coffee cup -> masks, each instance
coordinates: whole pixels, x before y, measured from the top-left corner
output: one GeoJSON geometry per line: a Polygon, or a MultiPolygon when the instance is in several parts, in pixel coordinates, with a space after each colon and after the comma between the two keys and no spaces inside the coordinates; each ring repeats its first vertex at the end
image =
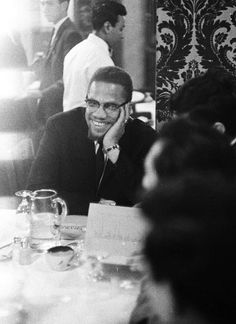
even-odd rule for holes
{"type": "Polygon", "coordinates": [[[72,262],[74,258],[75,254],[75,251],[69,246],[64,246],[60,245],[62,246],[55,246],[48,249],[46,255],[45,254],[46,260],[46,261],[50,267],[54,270],[59,271],[64,271],[68,269],[73,265],[72,262]]]}

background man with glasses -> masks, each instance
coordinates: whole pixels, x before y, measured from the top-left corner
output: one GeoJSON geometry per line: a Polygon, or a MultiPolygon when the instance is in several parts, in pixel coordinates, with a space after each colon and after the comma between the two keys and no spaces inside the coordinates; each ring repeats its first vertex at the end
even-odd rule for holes
{"type": "Polygon", "coordinates": [[[89,84],[86,101],[86,109],[78,108],[55,115],[48,120],[45,132],[38,153],[31,170],[28,183],[29,189],[53,188],[68,202],[70,214],[87,214],[89,202],[97,202],[102,199],[113,200],[117,205],[132,206],[137,202],[136,196],[143,174],[143,161],[149,149],[155,140],[157,134],[153,129],[139,120],[130,118],[130,103],[132,95],[132,81],[128,73],[118,67],[111,66],[98,69],[93,76],[89,84]]]}

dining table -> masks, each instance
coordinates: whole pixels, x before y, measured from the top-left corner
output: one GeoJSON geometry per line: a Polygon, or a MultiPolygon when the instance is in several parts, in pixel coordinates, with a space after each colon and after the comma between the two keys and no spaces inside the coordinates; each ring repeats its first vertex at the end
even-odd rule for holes
{"type": "Polygon", "coordinates": [[[47,252],[37,252],[32,250],[29,264],[21,264],[12,258],[12,244],[17,228],[17,215],[15,210],[4,209],[0,211],[0,324],[7,324],[93,324],[97,323],[110,324],[123,324],[128,323],[139,292],[142,275],[133,271],[126,266],[104,264],[99,260],[102,271],[101,277],[94,275],[94,260],[84,257],[83,248],[83,243],[86,232],[87,216],[71,215],[67,216],[64,223],[64,235],[62,239],[62,245],[70,245],[77,248],[77,261],[65,271],[57,271],[51,268],[46,258],[47,252]]]}

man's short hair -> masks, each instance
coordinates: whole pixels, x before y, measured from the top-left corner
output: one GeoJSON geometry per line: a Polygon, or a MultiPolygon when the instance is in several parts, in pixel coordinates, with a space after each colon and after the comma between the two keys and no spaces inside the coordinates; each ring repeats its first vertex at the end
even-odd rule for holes
{"type": "Polygon", "coordinates": [[[207,71],[203,74],[197,77],[191,79],[184,83],[171,97],[169,103],[169,107],[171,111],[175,111],[178,115],[179,114],[187,113],[195,109],[196,106],[208,104],[209,105],[214,102],[219,98],[227,96],[232,96],[236,99],[236,79],[233,75],[222,69],[216,68],[212,68],[207,71]]]}
{"type": "Polygon", "coordinates": [[[132,82],[130,75],[124,70],[118,67],[112,66],[106,66],[108,67],[103,67],[98,69],[94,74],[91,79],[89,84],[88,89],[90,89],[91,84],[96,81],[99,82],[99,81],[108,83],[112,83],[117,84],[122,86],[125,92],[127,102],[130,102],[132,98],[133,85],[132,82]]]}
{"type": "Polygon", "coordinates": [[[193,170],[205,174],[211,171],[219,172],[229,179],[233,179],[236,175],[236,162],[233,148],[228,143],[226,137],[215,129],[204,125],[191,122],[188,120],[183,118],[179,118],[165,124],[160,131],[158,139],[163,145],[160,154],[155,157],[153,163],[154,166],[159,178],[164,179],[173,177],[185,172],[193,170]]]}
{"type": "Polygon", "coordinates": [[[236,79],[233,75],[222,69],[216,68],[214,69],[210,69],[204,74],[190,80],[185,83],[179,88],[177,92],[172,95],[169,102],[169,107],[170,111],[178,115],[187,114],[187,115],[191,112],[198,109],[208,109],[213,112],[214,115],[218,117],[217,121],[221,122],[225,125],[227,134],[231,136],[236,136],[236,79]]]}
{"type": "Polygon", "coordinates": [[[127,13],[126,9],[122,4],[115,1],[113,1],[107,0],[109,1],[104,1],[96,3],[94,5],[92,8],[92,19],[93,29],[98,31],[99,30],[103,27],[104,23],[108,21],[114,27],[118,21],[118,16],[125,16],[127,13]]]}

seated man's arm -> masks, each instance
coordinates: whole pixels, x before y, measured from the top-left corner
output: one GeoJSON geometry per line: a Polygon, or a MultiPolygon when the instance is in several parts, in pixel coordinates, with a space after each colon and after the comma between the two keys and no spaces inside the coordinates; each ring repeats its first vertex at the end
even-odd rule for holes
{"type": "Polygon", "coordinates": [[[108,130],[103,139],[103,146],[106,152],[107,149],[108,163],[108,167],[113,168],[114,186],[117,185],[128,203],[133,204],[137,203],[137,191],[140,187],[144,171],[144,160],[150,148],[156,139],[157,137],[157,132],[139,120],[135,120],[129,117],[130,113],[130,107],[127,103],[125,106],[121,107],[119,117],[109,130],[108,130]],[[120,145],[120,149],[113,149],[118,144],[120,145]]]}
{"type": "Polygon", "coordinates": [[[127,199],[134,204],[138,202],[137,191],[140,189],[144,172],[144,160],[150,148],[157,138],[157,134],[154,130],[150,128],[145,126],[146,130],[141,134],[137,138],[136,142],[133,143],[133,147],[130,148],[130,152],[129,150],[122,149],[122,139],[121,142],[121,147],[118,159],[117,159],[116,163],[112,163],[109,159],[108,161],[109,165],[114,171],[116,184],[122,189],[127,199]]]}
{"type": "Polygon", "coordinates": [[[88,214],[89,205],[92,201],[90,197],[87,193],[83,192],[69,192],[65,191],[58,189],[60,190],[56,190],[58,193],[59,197],[63,198],[66,202],[68,207],[68,214],[73,215],[82,215],[87,216],[88,214]]]}
{"type": "Polygon", "coordinates": [[[67,188],[63,188],[61,181],[61,173],[66,173],[66,166],[61,164],[65,163],[61,155],[65,154],[61,144],[63,140],[63,132],[59,132],[54,121],[54,116],[48,120],[44,134],[41,141],[37,155],[32,165],[27,184],[27,189],[31,190],[46,189],[53,189],[57,191],[58,195],[66,201],[70,214],[74,214],[87,215],[89,203],[92,199],[92,193],[83,192],[83,187],[80,192],[67,190],[67,188]]]}

